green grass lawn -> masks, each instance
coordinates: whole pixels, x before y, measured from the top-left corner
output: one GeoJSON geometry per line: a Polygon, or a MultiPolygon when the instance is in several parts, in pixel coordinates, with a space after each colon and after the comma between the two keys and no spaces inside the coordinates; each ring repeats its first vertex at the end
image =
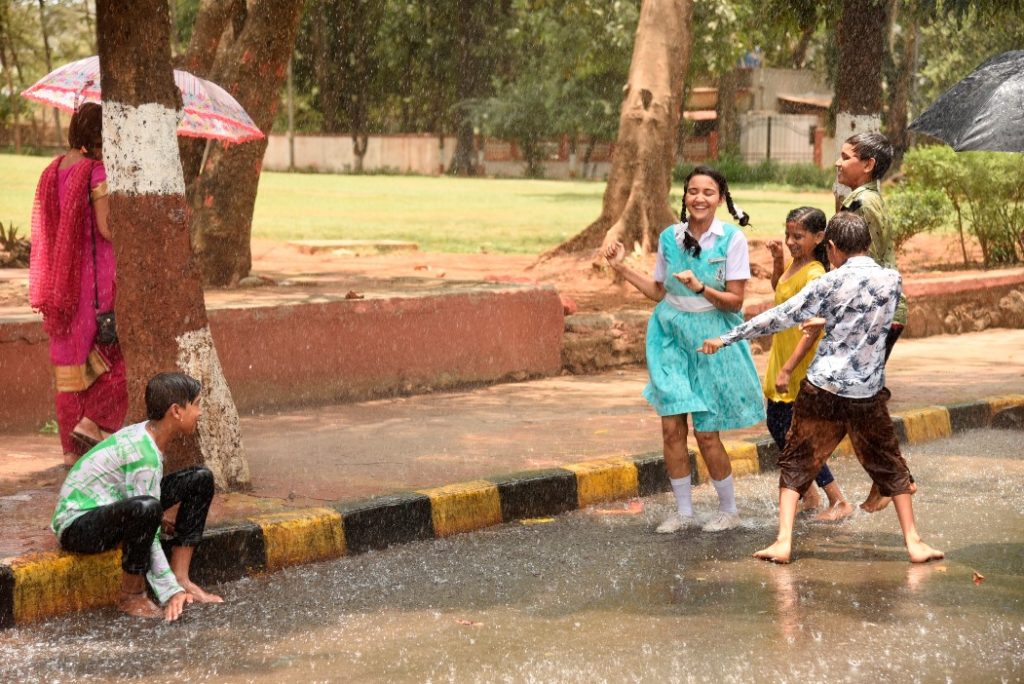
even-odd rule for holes
{"type": "MultiPolygon", "coordinates": [[[[253,220],[253,237],[269,239],[394,239],[415,241],[425,251],[537,253],[553,246],[582,230],[599,215],[605,184],[600,182],[397,176],[357,176],[266,172],[262,175],[253,220]]],[[[817,206],[831,216],[834,201],[828,191],[802,191],[741,185],[733,188],[734,199],[753,218],[747,234],[756,237],[782,236],[787,211],[802,205],[817,206]]],[[[0,223],[12,223],[28,233],[35,184],[48,158],[0,155],[0,223]]],[[[682,195],[681,185],[672,188],[672,206],[677,209],[682,195]]],[[[724,207],[719,215],[728,220],[724,207]]]]}

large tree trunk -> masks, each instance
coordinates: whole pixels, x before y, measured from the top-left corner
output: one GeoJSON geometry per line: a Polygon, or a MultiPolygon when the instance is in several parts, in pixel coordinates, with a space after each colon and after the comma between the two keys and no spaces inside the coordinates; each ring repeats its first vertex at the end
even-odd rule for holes
{"type": "MultiPolygon", "coordinates": [[[[876,132],[881,130],[882,89],[882,66],[886,49],[887,5],[885,0],[843,0],[841,17],[837,26],[838,66],[836,85],[836,158],[844,141],[852,135],[864,132],[876,132]]],[[[835,182],[834,189],[837,209],[842,200],[852,189],[835,182]]]]}
{"type": "MultiPolygon", "coordinates": [[[[887,135],[894,148],[893,171],[899,170],[905,153],[910,145],[910,136],[908,126],[908,104],[912,94],[913,80],[917,64],[917,47],[918,19],[908,14],[903,30],[902,41],[898,55],[900,60],[896,65],[896,75],[891,91],[888,118],[888,128],[887,135]]],[[[893,49],[893,58],[897,58],[897,52],[893,49]]]]}
{"type": "Polygon", "coordinates": [[[628,81],[625,87],[618,134],[611,171],[604,195],[602,213],[589,227],[544,256],[588,250],[619,239],[629,247],[638,242],[647,252],[656,249],[659,233],[678,219],[668,203],[685,80],[690,54],[689,21],[692,7],[691,0],[644,0],[640,14],[628,81]]]}
{"type": "MultiPolygon", "coordinates": [[[[197,179],[190,195],[192,215],[192,248],[200,262],[204,281],[215,286],[233,285],[251,270],[251,225],[258,183],[267,142],[266,138],[242,144],[225,146],[219,143],[211,145],[202,174],[197,179]]],[[[269,134],[278,108],[280,91],[286,76],[288,61],[292,52],[303,4],[302,0],[256,0],[251,6],[240,36],[219,56],[211,78],[234,95],[262,131],[269,134]]]]}
{"type": "Polygon", "coordinates": [[[734,68],[719,76],[716,109],[717,127],[719,138],[719,154],[738,156],[740,149],[740,141],[739,116],[737,104],[737,95],[740,78],[739,68],[734,68]]]}
{"type": "Polygon", "coordinates": [[[208,325],[199,271],[190,249],[183,179],[175,136],[182,103],[172,75],[167,1],[163,0],[136,0],[131,3],[97,0],[97,41],[102,74],[104,153],[110,191],[110,217],[118,266],[116,309],[119,336],[126,360],[131,419],[144,418],[143,393],[148,379],[158,372],[176,370],[188,373],[202,382],[203,415],[196,435],[169,454],[169,470],[200,461],[211,469],[220,488],[239,488],[250,484],[249,470],[243,455],[237,411],[227,387],[208,325]]]}

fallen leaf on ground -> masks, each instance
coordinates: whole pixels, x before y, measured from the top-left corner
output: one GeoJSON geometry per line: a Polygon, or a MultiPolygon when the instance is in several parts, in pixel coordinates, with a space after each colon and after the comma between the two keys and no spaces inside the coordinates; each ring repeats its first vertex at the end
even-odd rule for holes
{"type": "Polygon", "coordinates": [[[624,504],[609,504],[604,506],[591,508],[587,510],[594,515],[637,515],[644,511],[644,503],[638,499],[634,499],[624,504]]]}
{"type": "Polygon", "coordinates": [[[946,566],[938,566],[935,571],[938,572],[947,572],[947,570],[946,566]]]}
{"type": "Polygon", "coordinates": [[[426,270],[428,271],[432,268],[428,265],[414,265],[413,269],[417,271],[419,271],[426,270]]]}
{"type": "Polygon", "coordinates": [[[347,299],[361,299],[365,298],[365,296],[356,292],[353,290],[349,290],[344,297],[347,299]]]}
{"type": "Polygon", "coordinates": [[[519,519],[519,522],[524,525],[529,525],[544,524],[549,523],[554,521],[554,517],[540,517],[536,518],[519,519]]]}
{"type": "Polygon", "coordinates": [[[478,622],[469,620],[461,619],[456,619],[455,621],[457,624],[469,626],[482,626],[483,624],[482,622],[478,622]]]}
{"type": "Polygon", "coordinates": [[[973,582],[975,585],[979,585],[985,580],[985,576],[975,570],[973,573],[973,582]]]}

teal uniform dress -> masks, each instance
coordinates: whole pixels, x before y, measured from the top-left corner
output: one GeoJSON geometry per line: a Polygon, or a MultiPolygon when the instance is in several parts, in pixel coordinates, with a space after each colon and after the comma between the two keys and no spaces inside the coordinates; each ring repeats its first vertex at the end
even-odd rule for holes
{"type": "MultiPolygon", "coordinates": [[[[714,355],[705,355],[697,351],[705,339],[719,337],[744,321],[741,314],[714,309],[698,312],[683,311],[673,306],[666,298],[657,304],[649,320],[646,342],[647,363],[650,381],[642,394],[661,416],[691,414],[695,431],[712,432],[748,427],[765,420],[765,413],[761,387],[748,342],[744,341],[727,346],[714,355]]],[[[724,232],[710,248],[702,249],[699,258],[681,249],[675,237],[677,225],[670,226],[660,236],[660,247],[666,266],[664,288],[673,295],[699,297],[671,275],[689,269],[708,287],[722,291],[725,287],[727,247],[740,229],[732,224],[723,224],[724,232]]]]}

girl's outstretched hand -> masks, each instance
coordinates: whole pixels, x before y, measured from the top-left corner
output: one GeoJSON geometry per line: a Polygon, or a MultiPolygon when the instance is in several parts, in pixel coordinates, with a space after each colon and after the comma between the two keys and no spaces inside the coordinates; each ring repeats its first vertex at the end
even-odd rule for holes
{"type": "Polygon", "coordinates": [[[704,341],[702,345],[697,351],[709,355],[713,355],[723,347],[724,343],[721,338],[709,338],[704,341]]]}
{"type": "Polygon", "coordinates": [[[784,255],[783,246],[781,242],[777,240],[771,240],[766,243],[767,248],[774,259],[783,259],[784,255]]]}
{"type": "Polygon", "coordinates": [[[620,241],[616,241],[602,248],[601,254],[608,264],[613,266],[620,263],[624,260],[626,250],[624,244],[620,241]]]}

